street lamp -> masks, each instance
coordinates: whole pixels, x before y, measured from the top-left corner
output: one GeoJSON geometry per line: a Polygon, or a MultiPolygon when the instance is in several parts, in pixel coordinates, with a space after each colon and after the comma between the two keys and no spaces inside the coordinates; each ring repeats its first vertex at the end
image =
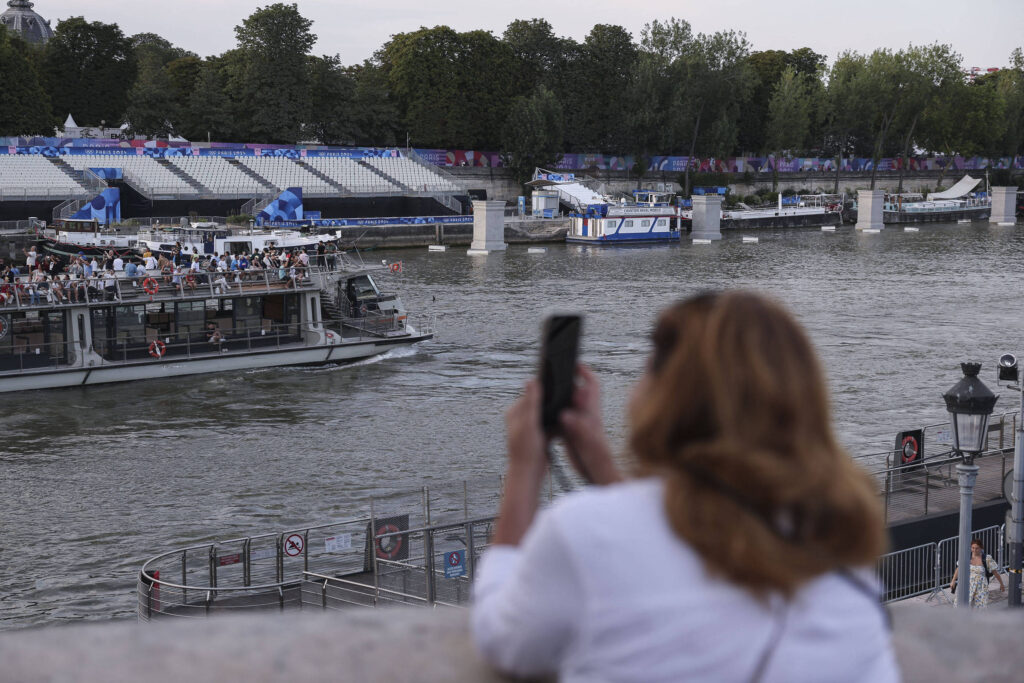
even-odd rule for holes
{"type": "Polygon", "coordinates": [[[973,491],[979,467],[973,463],[975,455],[983,450],[989,418],[998,398],[978,379],[981,363],[962,363],[961,368],[965,376],[942,396],[951,415],[954,448],[963,460],[956,465],[960,490],[959,567],[958,579],[959,589],[956,595],[956,606],[969,607],[970,563],[970,552],[973,504],[973,491]]]}
{"type": "Polygon", "coordinates": [[[998,383],[1006,382],[1010,388],[1020,392],[1021,411],[1016,428],[1012,488],[1008,497],[1011,504],[1011,523],[1007,529],[1010,546],[1010,559],[1008,567],[1008,604],[1012,607],[1021,607],[1021,573],[1024,562],[1024,512],[1022,508],[1022,499],[1024,499],[1024,383],[1020,382],[1018,363],[1014,355],[1007,353],[1000,357],[998,365],[998,383]]]}

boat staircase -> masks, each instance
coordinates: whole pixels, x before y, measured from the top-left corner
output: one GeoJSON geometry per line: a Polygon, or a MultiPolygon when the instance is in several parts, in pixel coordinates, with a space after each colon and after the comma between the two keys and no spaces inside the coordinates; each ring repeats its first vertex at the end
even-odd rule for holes
{"type": "MultiPolygon", "coordinates": [[[[279,193],[278,188],[274,185],[247,166],[239,162],[238,159],[231,157],[225,157],[226,161],[238,170],[252,178],[265,188],[268,193],[279,193]]],[[[273,199],[267,200],[267,204],[273,199]]]]}
{"type": "Polygon", "coordinates": [[[335,189],[340,194],[351,194],[350,190],[340,184],[313,166],[300,159],[292,160],[307,171],[321,180],[327,185],[335,189]]]}
{"type": "Polygon", "coordinates": [[[209,189],[176,165],[165,159],[156,159],[157,163],[161,165],[175,175],[181,179],[194,189],[201,195],[212,194],[209,189]]]}

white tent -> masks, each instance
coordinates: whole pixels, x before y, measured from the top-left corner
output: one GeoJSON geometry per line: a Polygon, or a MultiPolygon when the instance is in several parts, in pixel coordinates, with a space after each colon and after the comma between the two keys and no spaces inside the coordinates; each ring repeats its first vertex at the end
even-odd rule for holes
{"type": "Polygon", "coordinates": [[[965,196],[972,191],[982,181],[979,179],[975,179],[966,174],[962,179],[949,189],[942,192],[934,193],[929,194],[927,198],[930,201],[934,200],[955,199],[965,196]]]}
{"type": "Polygon", "coordinates": [[[71,114],[69,113],[64,125],[65,130],[70,129],[77,129],[78,127],[77,123],[74,120],[71,114]]]}

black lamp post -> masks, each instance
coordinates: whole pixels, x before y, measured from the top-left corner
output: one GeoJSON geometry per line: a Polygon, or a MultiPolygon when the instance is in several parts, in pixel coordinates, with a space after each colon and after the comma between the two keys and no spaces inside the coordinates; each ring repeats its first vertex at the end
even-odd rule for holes
{"type": "Polygon", "coordinates": [[[973,491],[979,467],[973,463],[975,455],[983,450],[987,432],[988,420],[998,399],[978,377],[981,363],[962,363],[963,378],[943,395],[948,410],[951,415],[954,448],[963,459],[956,467],[960,489],[959,567],[956,607],[969,607],[970,563],[970,554],[973,502],[973,491]]]}

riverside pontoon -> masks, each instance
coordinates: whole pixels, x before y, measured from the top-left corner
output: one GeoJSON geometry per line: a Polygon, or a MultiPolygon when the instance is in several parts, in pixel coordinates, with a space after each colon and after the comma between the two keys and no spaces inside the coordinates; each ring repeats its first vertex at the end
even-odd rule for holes
{"type": "Polygon", "coordinates": [[[345,362],[378,355],[394,347],[431,339],[430,328],[414,328],[398,295],[381,292],[373,277],[374,271],[386,272],[386,266],[361,264],[341,253],[301,270],[294,278],[278,280],[278,270],[148,276],[134,279],[107,272],[89,280],[66,280],[58,291],[50,288],[42,296],[37,284],[20,279],[0,286],[0,392],[73,386],[255,368],[345,362]]]}

